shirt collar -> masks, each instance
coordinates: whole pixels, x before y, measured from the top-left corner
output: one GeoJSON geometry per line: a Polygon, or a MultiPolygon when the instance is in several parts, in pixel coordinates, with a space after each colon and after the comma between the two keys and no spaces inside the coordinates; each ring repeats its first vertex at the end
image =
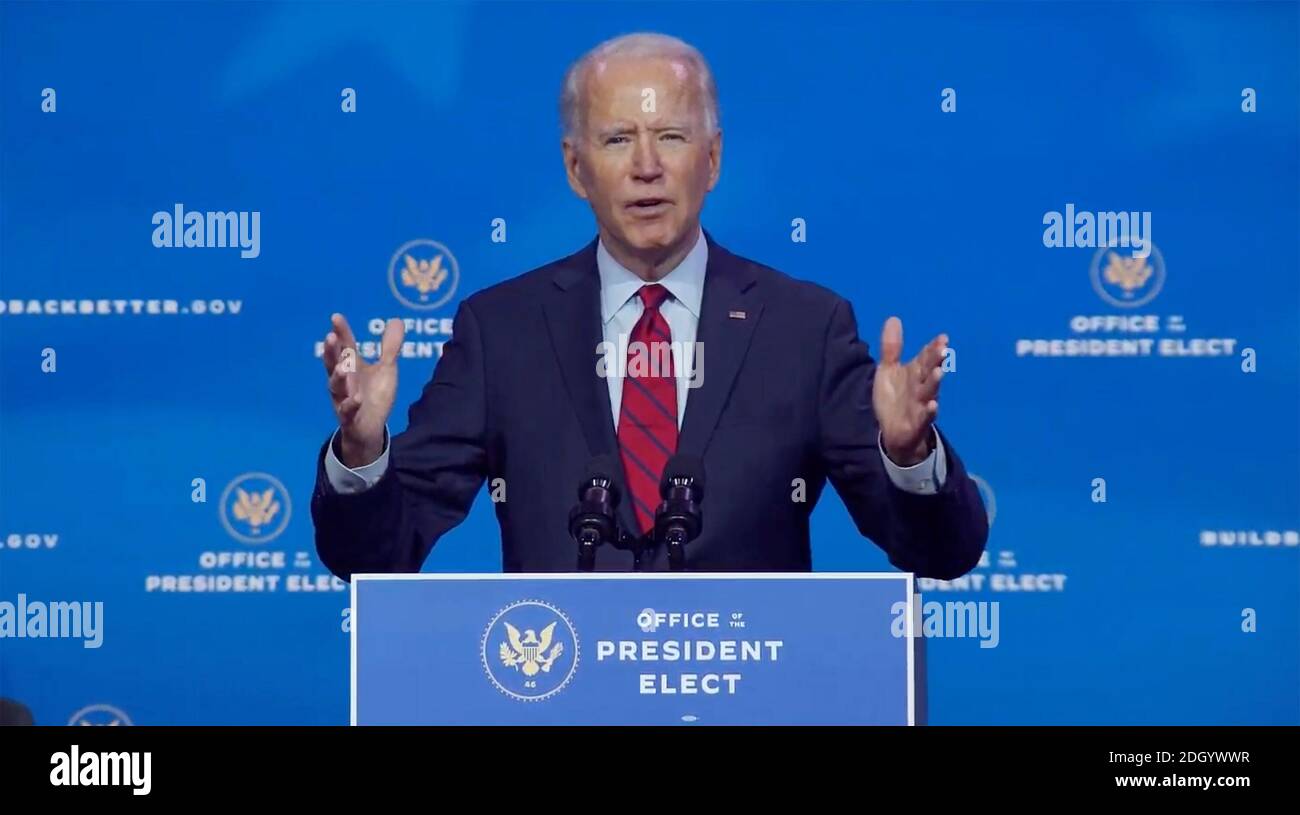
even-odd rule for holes
{"type": "MultiPolygon", "coordinates": [[[[708,247],[701,228],[698,233],[696,243],[680,264],[657,282],[667,288],[671,295],[698,320],[700,313],[708,254],[708,247]]],[[[610,254],[601,239],[597,248],[597,263],[601,287],[602,322],[606,325],[622,307],[645,285],[645,281],[623,266],[610,254]]]]}

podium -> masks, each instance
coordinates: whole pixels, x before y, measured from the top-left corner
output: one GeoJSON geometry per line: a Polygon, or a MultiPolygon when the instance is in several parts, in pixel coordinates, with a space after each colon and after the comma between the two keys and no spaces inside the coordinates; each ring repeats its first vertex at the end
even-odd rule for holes
{"type": "Polygon", "coordinates": [[[913,725],[924,707],[912,575],[904,573],[566,573],[550,574],[358,574],[352,579],[351,720],[352,725],[913,725]]]}

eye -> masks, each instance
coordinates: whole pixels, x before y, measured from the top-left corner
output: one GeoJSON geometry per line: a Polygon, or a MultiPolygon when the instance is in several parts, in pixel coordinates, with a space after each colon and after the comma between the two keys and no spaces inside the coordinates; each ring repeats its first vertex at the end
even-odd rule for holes
{"type": "Polygon", "coordinates": [[[625,135],[616,135],[606,138],[605,143],[607,145],[613,145],[626,143],[629,138],[625,135]]]}
{"type": "Polygon", "coordinates": [[[661,135],[661,139],[672,139],[680,141],[685,141],[684,135],[680,133],[666,133],[661,135]]]}

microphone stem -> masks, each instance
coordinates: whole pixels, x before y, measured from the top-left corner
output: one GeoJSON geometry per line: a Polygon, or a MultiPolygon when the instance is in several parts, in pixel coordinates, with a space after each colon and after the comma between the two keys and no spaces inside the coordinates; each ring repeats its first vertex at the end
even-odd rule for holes
{"type": "Polygon", "coordinates": [[[685,535],[681,529],[671,529],[667,537],[669,566],[671,571],[685,571],[684,547],[685,535]]]}
{"type": "Polygon", "coordinates": [[[584,529],[579,537],[578,562],[577,570],[583,572],[590,572],[594,570],[594,559],[596,546],[598,542],[596,533],[590,529],[584,529]]]}

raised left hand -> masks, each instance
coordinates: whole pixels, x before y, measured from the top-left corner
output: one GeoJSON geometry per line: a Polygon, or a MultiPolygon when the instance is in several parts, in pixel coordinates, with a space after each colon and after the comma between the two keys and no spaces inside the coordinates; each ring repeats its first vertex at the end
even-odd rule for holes
{"type": "Polygon", "coordinates": [[[944,372],[941,367],[948,341],[946,333],[933,338],[910,362],[900,363],[903,336],[901,319],[889,317],[882,330],[880,352],[873,385],[873,406],[882,436],[882,444],[891,461],[902,466],[910,466],[924,460],[933,448],[932,426],[938,411],[937,395],[944,372]]]}

